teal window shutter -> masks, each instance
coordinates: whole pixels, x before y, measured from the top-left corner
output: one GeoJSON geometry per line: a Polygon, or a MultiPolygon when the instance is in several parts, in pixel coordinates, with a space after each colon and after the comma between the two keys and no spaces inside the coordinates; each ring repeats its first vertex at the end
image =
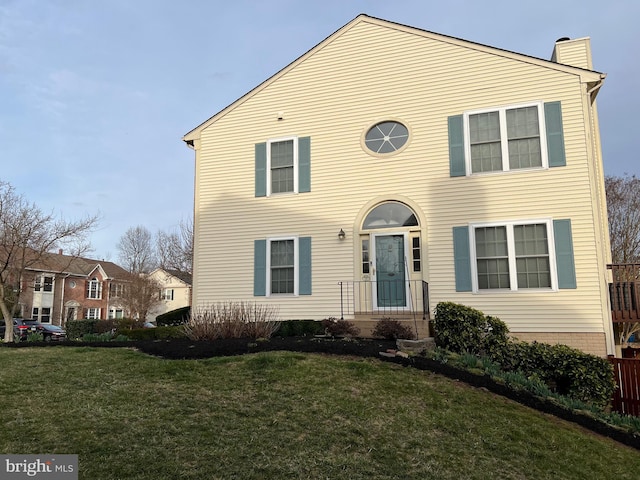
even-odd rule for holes
{"type": "Polygon", "coordinates": [[[299,295],[311,295],[312,291],[312,279],[311,256],[311,237],[299,237],[299,295]]]}
{"type": "Polygon", "coordinates": [[[310,137],[300,137],[298,140],[298,192],[308,192],[311,190],[310,181],[310,137]]]}
{"type": "Polygon", "coordinates": [[[454,264],[456,292],[467,292],[472,291],[471,262],[469,243],[469,226],[453,227],[454,264]]]}
{"type": "Polygon", "coordinates": [[[562,115],[561,106],[560,102],[549,102],[544,104],[546,133],[548,154],[549,167],[554,167],[565,166],[566,162],[564,141],[562,115]]]}
{"type": "Polygon", "coordinates": [[[448,117],[449,156],[450,164],[450,177],[465,176],[466,174],[465,158],[464,147],[464,139],[463,116],[460,115],[448,117]]]}
{"type": "Polygon", "coordinates": [[[577,287],[574,258],[571,223],[571,220],[566,219],[562,220],[553,220],[554,238],[558,283],[558,288],[563,289],[576,289],[577,287]]]}
{"type": "Polygon", "coordinates": [[[266,143],[257,143],[255,146],[255,197],[263,197],[267,195],[267,147],[266,143]]]}
{"type": "Polygon", "coordinates": [[[266,240],[254,240],[254,296],[266,296],[266,291],[266,240]]]}

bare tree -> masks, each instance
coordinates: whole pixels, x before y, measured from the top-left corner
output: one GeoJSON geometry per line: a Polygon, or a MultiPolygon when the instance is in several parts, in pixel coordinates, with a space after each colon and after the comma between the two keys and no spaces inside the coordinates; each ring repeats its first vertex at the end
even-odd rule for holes
{"type": "Polygon", "coordinates": [[[165,269],[188,273],[192,273],[193,255],[193,221],[189,219],[180,222],[179,231],[167,233],[163,231],[158,232],[156,238],[156,248],[158,255],[159,266],[165,269]]]}
{"type": "Polygon", "coordinates": [[[157,305],[162,302],[160,295],[162,286],[159,282],[145,274],[131,272],[125,280],[126,286],[123,294],[119,299],[120,303],[127,313],[128,317],[144,321],[148,313],[157,305]]]}
{"type": "Polygon", "coordinates": [[[605,181],[605,186],[607,202],[611,249],[613,263],[640,263],[640,179],[633,175],[624,177],[606,176],[605,181]]]}
{"type": "Polygon", "coordinates": [[[117,245],[119,252],[119,259],[123,267],[127,269],[132,273],[147,273],[156,265],[155,253],[152,241],[152,235],[149,230],[142,226],[136,226],[128,229],[120,239],[117,245]]]}
{"type": "Polygon", "coordinates": [[[14,188],[8,183],[0,180],[0,309],[6,325],[4,341],[13,342],[12,320],[16,307],[20,304],[21,282],[25,270],[31,267],[46,268],[51,252],[63,247],[72,258],[81,256],[89,250],[87,236],[97,224],[98,216],[88,216],[76,221],[70,221],[57,217],[52,213],[46,214],[34,204],[28,202],[23,196],[16,193],[14,188]]]}

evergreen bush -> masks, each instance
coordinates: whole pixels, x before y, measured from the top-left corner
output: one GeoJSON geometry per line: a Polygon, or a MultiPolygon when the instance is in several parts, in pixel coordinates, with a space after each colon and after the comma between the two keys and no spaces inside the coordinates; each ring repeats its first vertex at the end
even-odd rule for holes
{"type": "Polygon", "coordinates": [[[485,316],[483,312],[466,306],[448,302],[441,302],[435,308],[435,345],[456,353],[468,352],[477,355],[498,354],[509,342],[507,325],[496,317],[485,316]]]}
{"type": "Polygon", "coordinates": [[[84,335],[96,333],[95,328],[98,320],[94,319],[84,319],[82,320],[70,320],[66,322],[65,327],[66,334],[68,339],[73,340],[81,339],[84,335]]]}
{"type": "Polygon", "coordinates": [[[459,354],[468,353],[487,358],[499,365],[502,371],[518,373],[527,378],[533,378],[544,383],[552,391],[571,398],[605,408],[611,400],[615,386],[612,366],[607,360],[561,344],[553,345],[535,342],[530,343],[509,339],[507,325],[495,317],[487,316],[475,309],[449,302],[443,302],[436,305],[435,338],[436,346],[459,354]]]}
{"type": "Polygon", "coordinates": [[[183,326],[162,326],[164,327],[148,328],[136,328],[119,332],[123,336],[130,340],[164,340],[186,338],[186,335],[183,326]]]}
{"type": "Polygon", "coordinates": [[[288,320],[279,322],[279,328],[273,335],[277,337],[285,337],[315,335],[324,333],[324,328],[320,321],[310,320],[288,320]]]}

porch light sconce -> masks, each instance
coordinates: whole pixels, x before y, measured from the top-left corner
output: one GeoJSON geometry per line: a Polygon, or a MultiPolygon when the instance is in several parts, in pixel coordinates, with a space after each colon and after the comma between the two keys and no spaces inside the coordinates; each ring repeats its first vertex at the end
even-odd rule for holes
{"type": "Polygon", "coordinates": [[[345,239],[346,235],[343,229],[340,229],[339,234],[338,232],[338,237],[341,241],[345,239]]]}

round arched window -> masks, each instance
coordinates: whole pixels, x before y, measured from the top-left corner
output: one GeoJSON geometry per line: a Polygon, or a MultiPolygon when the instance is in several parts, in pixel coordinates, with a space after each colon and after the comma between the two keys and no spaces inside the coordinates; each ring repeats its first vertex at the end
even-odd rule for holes
{"type": "Polygon", "coordinates": [[[405,146],[409,137],[409,132],[406,126],[399,122],[395,121],[383,121],[372,126],[365,135],[364,142],[368,150],[376,154],[391,154],[397,152],[405,146]]]}
{"type": "Polygon", "coordinates": [[[368,229],[391,228],[417,226],[418,221],[414,212],[404,204],[397,202],[388,202],[377,206],[367,215],[363,223],[363,229],[368,229]]]}

